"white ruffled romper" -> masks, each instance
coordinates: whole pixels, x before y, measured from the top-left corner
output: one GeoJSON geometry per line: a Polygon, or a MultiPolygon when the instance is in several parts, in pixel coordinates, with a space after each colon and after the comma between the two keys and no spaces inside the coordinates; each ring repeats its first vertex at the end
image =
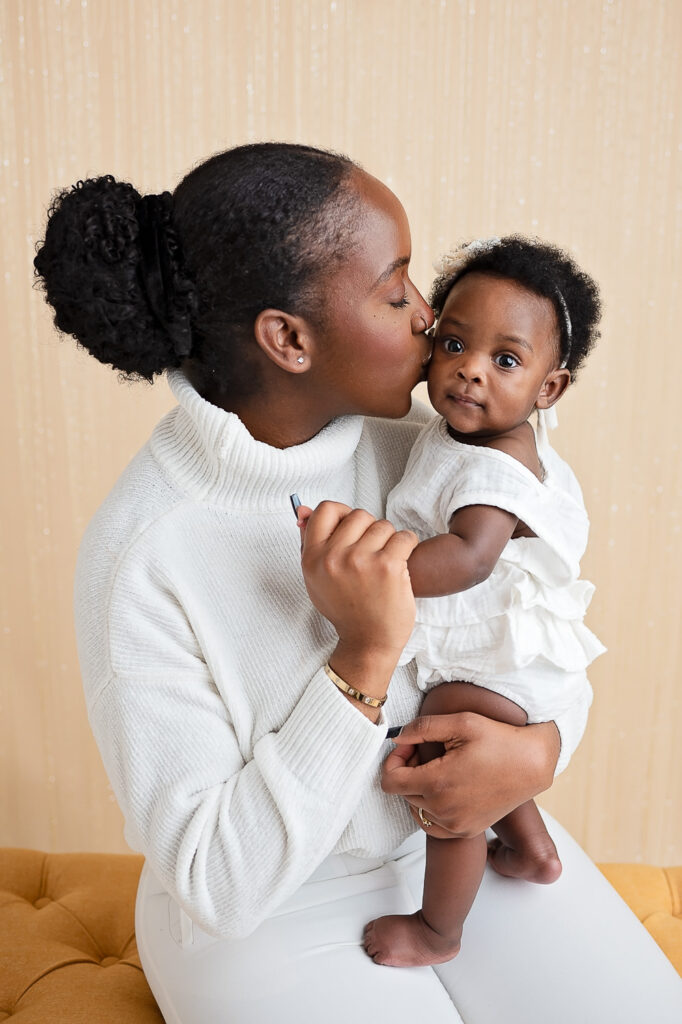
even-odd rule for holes
{"type": "Polygon", "coordinates": [[[443,681],[457,680],[475,683],[506,697],[525,709],[529,723],[551,720],[566,708],[582,703],[586,714],[593,695],[585,669],[605,648],[582,621],[595,587],[579,577],[579,563],[586,546],[589,524],[579,484],[569,466],[550,448],[544,428],[537,431],[538,453],[545,472],[543,482],[513,457],[497,450],[460,443],[448,434],[446,421],[438,416],[423,428],[411,452],[403,478],[388,497],[387,517],[394,525],[413,530],[421,540],[446,532],[456,510],[473,505],[497,506],[518,516],[537,536],[509,540],[489,578],[465,591],[442,597],[417,599],[416,624],[400,663],[416,658],[419,688],[426,691],[443,681]]]}

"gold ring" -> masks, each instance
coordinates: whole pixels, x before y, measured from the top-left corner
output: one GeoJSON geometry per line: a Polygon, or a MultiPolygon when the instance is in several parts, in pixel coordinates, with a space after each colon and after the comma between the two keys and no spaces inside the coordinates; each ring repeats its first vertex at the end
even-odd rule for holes
{"type": "Polygon", "coordinates": [[[428,829],[433,826],[433,822],[424,816],[422,807],[418,807],[418,816],[423,826],[428,829]]]}

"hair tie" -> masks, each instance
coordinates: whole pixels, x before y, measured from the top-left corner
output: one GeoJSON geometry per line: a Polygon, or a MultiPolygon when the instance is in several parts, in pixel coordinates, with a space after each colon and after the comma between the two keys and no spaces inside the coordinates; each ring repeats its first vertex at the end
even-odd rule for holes
{"type": "Polygon", "coordinates": [[[565,368],[571,355],[572,333],[572,325],[567,304],[560,290],[556,289],[556,294],[563,314],[566,337],[566,353],[561,363],[561,368],[565,368]]]}
{"type": "Polygon", "coordinates": [[[471,242],[441,256],[433,265],[434,269],[441,275],[459,273],[473,257],[480,255],[491,250],[502,241],[500,237],[495,236],[485,239],[476,239],[471,242]]]}
{"type": "Polygon", "coordinates": [[[178,267],[178,244],[171,226],[172,206],[172,195],[167,191],[158,195],[147,195],[137,201],[135,209],[139,232],[138,239],[141,255],[141,279],[151,312],[170,338],[175,354],[179,357],[189,356],[192,345],[192,335],[189,311],[178,307],[178,292],[175,285],[175,278],[178,267]]]}

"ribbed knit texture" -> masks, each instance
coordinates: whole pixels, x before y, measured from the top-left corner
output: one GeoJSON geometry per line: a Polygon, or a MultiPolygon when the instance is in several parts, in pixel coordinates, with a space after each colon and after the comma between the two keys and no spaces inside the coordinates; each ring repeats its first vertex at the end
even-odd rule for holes
{"type": "MultiPolygon", "coordinates": [[[[417,431],[429,414],[420,408],[401,421],[337,419],[307,443],[280,451],[253,440],[237,417],[204,402],[179,372],[168,375],[179,404],[159,423],[150,440],[125,471],[87,529],[79,554],[75,595],[77,639],[89,717],[109,778],[125,817],[127,842],[146,855],[155,874],[177,901],[208,932],[234,937],[248,934],[298,887],[333,850],[375,858],[394,850],[415,828],[402,800],[382,793],[379,783],[381,763],[390,748],[383,725],[374,725],[337,691],[322,669],[337,640],[333,628],[311,605],[302,579],[298,535],[288,496],[294,490],[311,506],[328,497],[383,515],[387,493],[401,475],[417,431]]],[[[417,713],[421,700],[412,664],[396,670],[384,710],[385,724],[405,723],[417,713]]]]}

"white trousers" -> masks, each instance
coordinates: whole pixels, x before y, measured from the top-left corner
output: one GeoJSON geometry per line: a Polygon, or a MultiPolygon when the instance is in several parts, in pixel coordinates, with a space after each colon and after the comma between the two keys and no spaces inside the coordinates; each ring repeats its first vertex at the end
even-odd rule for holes
{"type": "Polygon", "coordinates": [[[563,874],[554,885],[542,886],[501,877],[488,869],[464,929],[461,954],[450,963],[432,968],[394,968],[375,965],[364,952],[361,939],[364,923],[385,913],[412,913],[420,906],[424,866],[424,835],[413,837],[388,861],[365,861],[345,855],[330,856],[300,890],[246,940],[215,939],[200,930],[177,906],[145,865],[140,882],[136,912],[136,933],[142,966],[167,1024],[284,1024],[417,1024],[421,1021],[475,1024],[676,1024],[682,1023],[682,981],[653,940],[573,839],[549,815],[544,815],[563,862],[563,874]]]}

